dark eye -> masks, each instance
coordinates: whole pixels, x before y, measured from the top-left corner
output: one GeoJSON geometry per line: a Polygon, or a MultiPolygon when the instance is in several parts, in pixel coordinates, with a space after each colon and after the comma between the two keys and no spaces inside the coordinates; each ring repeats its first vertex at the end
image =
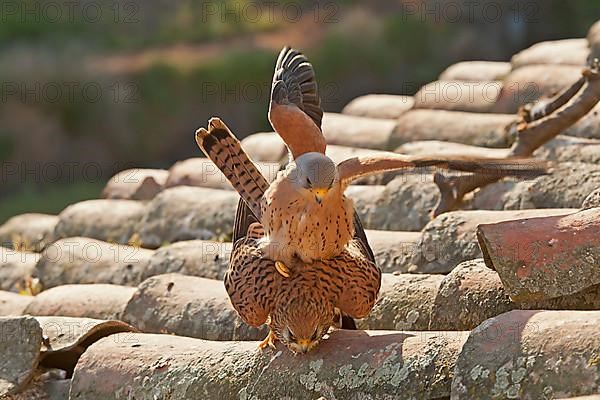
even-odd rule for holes
{"type": "Polygon", "coordinates": [[[310,187],[308,188],[312,187],[312,183],[308,177],[306,178],[307,186],[308,187],[310,187]]]}

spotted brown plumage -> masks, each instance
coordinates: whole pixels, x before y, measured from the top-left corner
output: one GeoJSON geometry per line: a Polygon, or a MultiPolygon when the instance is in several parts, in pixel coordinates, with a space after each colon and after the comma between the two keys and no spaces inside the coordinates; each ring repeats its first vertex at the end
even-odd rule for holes
{"type": "Polygon", "coordinates": [[[299,353],[307,352],[314,348],[335,322],[336,315],[340,313],[355,318],[363,318],[369,313],[375,303],[380,286],[381,276],[380,270],[365,256],[364,249],[359,241],[352,240],[344,251],[336,257],[307,265],[297,258],[291,265],[294,272],[289,278],[285,278],[276,271],[273,261],[265,257],[259,247],[262,231],[259,223],[253,222],[248,227],[247,234],[234,243],[229,269],[225,278],[225,286],[234,307],[244,321],[250,325],[257,326],[267,323],[271,331],[262,346],[273,345],[274,341],[280,341],[293,351],[299,353]]]}
{"type": "Polygon", "coordinates": [[[287,279],[277,272],[274,260],[265,253],[263,243],[265,231],[258,218],[262,215],[263,196],[256,195],[264,192],[265,179],[243,150],[240,143],[219,119],[213,118],[209,123],[209,129],[198,129],[196,138],[199,145],[231,181],[241,197],[234,226],[234,244],[228,271],[225,278],[225,285],[233,306],[245,322],[253,326],[259,326],[267,322],[271,331],[263,345],[272,344],[277,339],[296,352],[306,352],[313,348],[340,316],[363,318],[373,307],[380,286],[381,274],[374,262],[373,257],[358,218],[354,222],[362,236],[357,235],[336,257],[309,264],[297,258],[292,259],[293,274],[287,279]]]}

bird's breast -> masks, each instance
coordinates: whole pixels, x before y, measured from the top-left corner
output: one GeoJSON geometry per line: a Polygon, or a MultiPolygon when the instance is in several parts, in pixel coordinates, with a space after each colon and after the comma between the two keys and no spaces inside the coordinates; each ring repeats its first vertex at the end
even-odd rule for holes
{"type": "Polygon", "coordinates": [[[289,257],[296,255],[308,263],[321,259],[331,258],[341,253],[354,234],[353,219],[353,208],[351,200],[345,198],[341,192],[333,189],[320,204],[310,198],[306,198],[297,192],[297,196],[291,196],[289,191],[283,196],[278,196],[274,193],[265,197],[263,217],[263,224],[267,232],[268,239],[272,246],[277,246],[282,254],[287,253],[289,257]]]}

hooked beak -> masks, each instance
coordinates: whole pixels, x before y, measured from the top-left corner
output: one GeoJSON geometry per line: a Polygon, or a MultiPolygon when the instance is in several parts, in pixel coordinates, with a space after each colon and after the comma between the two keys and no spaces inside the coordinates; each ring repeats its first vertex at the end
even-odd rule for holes
{"type": "Polygon", "coordinates": [[[312,191],[315,195],[315,199],[319,205],[320,204],[321,204],[323,199],[327,194],[329,190],[328,188],[321,188],[317,189],[312,189],[312,191]]]}
{"type": "Polygon", "coordinates": [[[300,352],[302,353],[306,353],[309,351],[311,343],[311,341],[307,339],[299,339],[297,342],[300,348],[300,352]]]}

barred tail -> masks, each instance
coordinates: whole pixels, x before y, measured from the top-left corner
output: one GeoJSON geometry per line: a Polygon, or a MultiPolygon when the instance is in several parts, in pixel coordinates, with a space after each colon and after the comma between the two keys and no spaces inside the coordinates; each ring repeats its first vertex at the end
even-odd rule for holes
{"type": "Polygon", "coordinates": [[[210,118],[208,130],[201,128],[196,131],[196,142],[206,156],[212,160],[225,176],[256,217],[260,220],[260,205],[263,194],[269,186],[268,182],[242,148],[239,141],[219,118],[210,118]]]}

